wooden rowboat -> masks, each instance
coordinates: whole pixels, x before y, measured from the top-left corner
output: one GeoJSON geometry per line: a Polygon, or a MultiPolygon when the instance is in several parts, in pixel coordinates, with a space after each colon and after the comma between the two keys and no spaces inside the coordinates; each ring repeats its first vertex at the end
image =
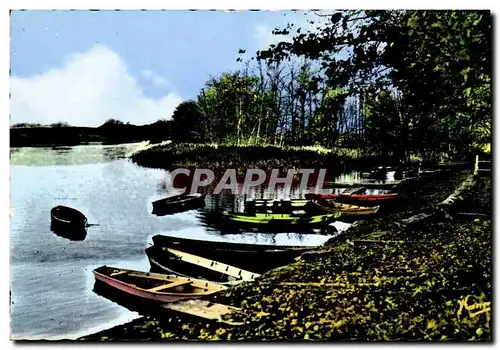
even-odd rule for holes
{"type": "Polygon", "coordinates": [[[254,200],[249,200],[245,202],[245,213],[250,214],[254,214],[258,212],[286,213],[290,213],[301,210],[308,211],[311,209],[316,209],[316,207],[311,204],[309,200],[305,199],[291,199],[285,200],[263,199],[258,199],[254,200]]]}
{"type": "Polygon", "coordinates": [[[274,206],[289,206],[295,209],[302,208],[306,207],[310,200],[304,199],[292,199],[286,200],[264,199],[255,199],[253,200],[248,200],[245,202],[245,206],[254,204],[257,207],[266,207],[271,208],[274,206]]]}
{"type": "Polygon", "coordinates": [[[343,214],[339,212],[335,213],[311,216],[311,215],[284,214],[276,213],[256,213],[252,215],[241,214],[237,213],[226,212],[222,214],[230,222],[255,226],[275,226],[280,228],[292,226],[306,226],[308,227],[319,226],[323,224],[329,223],[340,217],[343,214]]]}
{"type": "Polygon", "coordinates": [[[350,200],[369,203],[383,202],[393,200],[398,198],[398,193],[374,194],[345,194],[306,194],[306,198],[320,200],[318,199],[331,200],[350,200]]]}
{"type": "Polygon", "coordinates": [[[167,247],[199,256],[226,264],[238,267],[242,269],[259,273],[263,273],[280,266],[286,265],[292,262],[304,252],[316,249],[318,246],[298,246],[255,244],[228,242],[199,240],[161,235],[156,235],[152,237],[153,242],[156,247],[167,247]]]}
{"type": "Polygon", "coordinates": [[[166,275],[112,267],[102,266],[93,271],[95,279],[115,289],[130,295],[148,300],[166,303],[189,299],[194,299],[203,298],[225,289],[227,287],[206,281],[170,275],[166,275]]]}
{"type": "Polygon", "coordinates": [[[146,249],[146,253],[150,262],[152,270],[165,273],[197,278],[212,281],[216,283],[227,283],[231,284],[242,281],[250,281],[260,276],[259,274],[251,272],[229,265],[209,259],[192,254],[183,252],[172,248],[152,246],[146,249]]]}
{"type": "Polygon", "coordinates": [[[344,215],[373,215],[377,213],[380,207],[381,206],[370,207],[358,206],[358,205],[343,203],[333,201],[321,200],[313,200],[312,203],[322,210],[329,212],[340,212],[344,215]]]}
{"type": "Polygon", "coordinates": [[[51,212],[50,211],[52,224],[57,225],[61,227],[85,227],[87,224],[87,219],[84,214],[77,210],[69,207],[63,206],[57,206],[53,208],[52,207],[51,212]]]}
{"type": "Polygon", "coordinates": [[[193,209],[204,206],[205,195],[198,193],[191,194],[186,194],[168,197],[152,202],[153,209],[152,214],[158,215],[158,216],[176,213],[186,210],[193,209]]]}

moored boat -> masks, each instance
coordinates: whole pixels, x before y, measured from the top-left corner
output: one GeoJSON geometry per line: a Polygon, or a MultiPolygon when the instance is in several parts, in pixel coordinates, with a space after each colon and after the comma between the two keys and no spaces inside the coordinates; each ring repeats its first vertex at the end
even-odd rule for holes
{"type": "Polygon", "coordinates": [[[289,199],[285,200],[263,199],[254,199],[252,200],[247,200],[245,203],[245,212],[251,214],[258,212],[288,213],[292,213],[294,211],[303,210],[309,212],[316,208],[309,200],[305,199],[289,199]]]}
{"type": "Polygon", "coordinates": [[[381,206],[369,207],[365,207],[352,204],[343,203],[327,200],[313,200],[312,203],[322,210],[328,212],[340,212],[344,215],[373,215],[377,213],[380,207],[381,206]]]}
{"type": "Polygon", "coordinates": [[[105,266],[101,266],[93,271],[96,280],[101,282],[115,289],[132,296],[142,298],[146,300],[166,303],[189,299],[195,299],[207,297],[222,290],[227,289],[224,286],[206,281],[190,278],[125,269],[105,266]]]}
{"type": "Polygon", "coordinates": [[[248,214],[226,212],[222,214],[226,219],[233,223],[244,224],[255,226],[273,226],[280,227],[287,226],[285,227],[294,226],[304,226],[311,227],[329,223],[340,217],[343,214],[339,212],[335,213],[318,215],[288,214],[272,213],[255,213],[254,215],[248,214]]]}
{"type": "Polygon", "coordinates": [[[293,262],[296,257],[300,256],[303,252],[316,249],[318,246],[301,246],[279,245],[255,244],[215,241],[199,240],[160,235],[155,235],[152,239],[155,247],[167,247],[193,254],[240,268],[246,270],[258,273],[263,273],[270,270],[293,262]]]}
{"type": "Polygon", "coordinates": [[[383,202],[393,200],[398,198],[398,193],[373,194],[346,194],[340,193],[342,194],[306,194],[306,198],[310,199],[314,199],[319,200],[317,199],[330,200],[338,200],[342,201],[345,200],[349,200],[370,203],[383,202]]]}
{"type": "Polygon", "coordinates": [[[226,283],[233,284],[242,281],[250,281],[258,277],[259,274],[244,270],[240,268],[225,264],[220,262],[177,250],[169,247],[164,247],[150,246],[145,250],[151,265],[152,271],[157,271],[162,273],[175,274],[181,276],[185,276],[212,281],[216,283],[226,283]]]}
{"type": "Polygon", "coordinates": [[[79,211],[73,208],[68,207],[59,205],[51,209],[51,224],[57,227],[78,227],[78,228],[87,226],[87,219],[85,215],[79,211]]]}
{"type": "Polygon", "coordinates": [[[245,205],[253,204],[256,206],[268,207],[272,207],[278,205],[290,206],[295,209],[296,208],[302,208],[306,206],[309,202],[309,200],[305,199],[290,199],[286,200],[286,199],[281,200],[271,199],[254,199],[250,200],[246,200],[245,205]]]}
{"type": "Polygon", "coordinates": [[[153,209],[152,214],[159,215],[164,215],[171,214],[185,210],[198,208],[204,206],[205,195],[198,193],[193,193],[191,194],[185,194],[173,196],[165,198],[152,202],[153,209]]]}

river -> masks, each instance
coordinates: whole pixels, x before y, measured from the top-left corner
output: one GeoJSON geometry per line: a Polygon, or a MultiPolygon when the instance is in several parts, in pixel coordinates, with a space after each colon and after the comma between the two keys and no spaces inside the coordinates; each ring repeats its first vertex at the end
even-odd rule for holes
{"type": "MultiPolygon", "coordinates": [[[[10,241],[11,263],[11,339],[72,339],[136,319],[138,315],[92,292],[94,281],[92,270],[103,264],[148,271],[150,267],[144,251],[153,235],[161,233],[175,236],[213,240],[227,240],[252,243],[315,245],[325,242],[330,236],[297,233],[264,234],[256,233],[224,235],[203,220],[203,211],[196,210],[160,217],[151,214],[151,201],[172,194],[165,184],[168,174],[165,170],[142,168],[125,157],[139,144],[108,146],[81,146],[57,148],[11,148],[11,230],[10,241]],[[84,241],[72,241],[54,234],[50,229],[50,209],[58,204],[78,208],[86,215],[90,224],[98,224],[88,228],[88,233],[84,241]]],[[[221,196],[207,196],[207,210],[220,206],[235,210],[244,198],[221,196]]],[[[254,193],[259,199],[277,194],[258,187],[254,193]]],[[[343,174],[338,180],[359,180],[359,173],[343,174]]],[[[291,198],[301,196],[296,190],[292,190],[291,198]]]]}

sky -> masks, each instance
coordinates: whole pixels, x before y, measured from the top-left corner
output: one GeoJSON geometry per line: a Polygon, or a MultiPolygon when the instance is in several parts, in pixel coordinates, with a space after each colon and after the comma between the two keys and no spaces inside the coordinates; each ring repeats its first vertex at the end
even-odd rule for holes
{"type": "Polygon", "coordinates": [[[273,28],[282,27],[288,22],[303,24],[308,16],[301,12],[243,11],[233,12],[213,11],[41,11],[30,10],[11,12],[11,33],[10,124],[24,122],[48,124],[58,122],[66,122],[72,125],[98,126],[110,118],[139,125],[170,118],[177,105],[184,100],[194,99],[210,76],[217,76],[224,72],[237,70],[243,64],[236,62],[239,49],[245,49],[250,55],[279,39],[271,34],[273,28]]]}

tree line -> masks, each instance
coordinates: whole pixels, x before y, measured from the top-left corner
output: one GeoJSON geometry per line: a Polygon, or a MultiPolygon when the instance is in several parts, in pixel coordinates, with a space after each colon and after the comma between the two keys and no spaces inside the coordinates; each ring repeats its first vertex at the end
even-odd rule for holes
{"type": "Polygon", "coordinates": [[[210,78],[195,99],[181,103],[173,114],[172,124],[173,136],[179,140],[193,142],[212,142],[245,145],[320,145],[326,147],[347,147],[407,161],[412,153],[431,158],[443,153],[455,158],[476,150],[491,141],[491,15],[489,11],[415,11],[386,10],[382,11],[344,11],[316,14],[307,29],[291,25],[273,30],[274,35],[293,37],[259,51],[250,59],[236,58],[242,62],[242,69],[210,78]]]}

